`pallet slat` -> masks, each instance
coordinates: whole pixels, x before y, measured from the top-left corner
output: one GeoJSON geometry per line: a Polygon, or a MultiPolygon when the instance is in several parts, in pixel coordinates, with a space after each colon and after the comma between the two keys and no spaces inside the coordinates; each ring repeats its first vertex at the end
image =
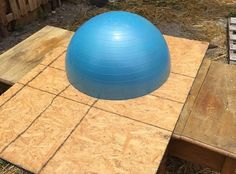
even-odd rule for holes
{"type": "MultiPolygon", "coordinates": [[[[29,18],[25,16],[29,15],[27,14],[34,11],[44,4],[48,4],[49,2],[49,0],[0,0],[0,35],[4,36],[4,37],[9,35],[8,29],[7,28],[8,24],[14,20],[18,20],[18,19],[26,17],[26,20],[29,18]],[[10,8],[10,12],[9,10],[10,8]]],[[[62,4],[60,0],[54,0],[54,5],[52,7],[53,10],[62,4]]]]}
{"type": "Polygon", "coordinates": [[[19,8],[20,6],[21,15],[23,16],[28,14],[28,10],[27,9],[25,0],[18,0],[19,8]]]}
{"type": "Polygon", "coordinates": [[[9,0],[10,6],[11,8],[15,19],[19,19],[20,17],[20,13],[19,8],[17,4],[16,0],[9,0]]]}
{"type": "Polygon", "coordinates": [[[231,40],[229,41],[230,49],[231,50],[236,51],[236,43],[233,43],[235,42],[231,40]]]}
{"type": "Polygon", "coordinates": [[[236,18],[231,17],[231,18],[228,19],[228,47],[229,63],[231,64],[235,64],[236,62],[236,18]]]}
{"type": "Polygon", "coordinates": [[[231,17],[230,22],[232,24],[236,24],[236,18],[235,17],[231,17]]]}
{"type": "Polygon", "coordinates": [[[231,60],[236,61],[236,53],[234,51],[230,51],[230,60],[233,61],[231,60]]]}
{"type": "Polygon", "coordinates": [[[234,31],[236,31],[236,25],[230,25],[229,28],[229,30],[234,31]]]}

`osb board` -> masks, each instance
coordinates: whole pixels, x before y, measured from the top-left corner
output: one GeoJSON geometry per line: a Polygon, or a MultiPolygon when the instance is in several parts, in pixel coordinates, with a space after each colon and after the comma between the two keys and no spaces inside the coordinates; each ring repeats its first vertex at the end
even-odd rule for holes
{"type": "MultiPolygon", "coordinates": [[[[17,82],[21,78],[33,68],[37,65],[46,57],[52,57],[51,52],[54,49],[60,49],[61,53],[57,52],[57,56],[65,51],[67,44],[71,37],[73,33],[69,31],[49,26],[43,27],[43,29],[31,36],[27,39],[9,50],[1,55],[0,56],[0,80],[6,83],[13,84],[17,82]]],[[[52,59],[57,57],[53,57],[52,59]]]]}
{"type": "Polygon", "coordinates": [[[222,150],[229,153],[233,156],[236,157],[236,104],[236,71],[235,66],[231,65],[224,64],[216,62],[212,62],[209,69],[208,73],[195,102],[194,106],[183,130],[181,136],[190,138],[194,140],[211,146],[222,150]]]}
{"type": "Polygon", "coordinates": [[[115,101],[99,100],[83,94],[70,85],[66,77],[65,68],[65,53],[58,47],[52,50],[48,56],[34,69],[16,84],[21,86],[8,92],[3,95],[11,97],[5,101],[0,109],[0,137],[0,144],[1,146],[0,157],[15,164],[35,173],[138,173],[154,173],[156,172],[165,151],[171,135],[176,123],[203,58],[208,45],[209,44],[200,42],[166,36],[172,58],[172,68],[170,77],[166,83],[158,90],[146,96],[134,99],[123,101],[115,101]],[[173,65],[177,62],[178,66],[173,65]],[[17,93],[12,94],[13,90],[17,93]]]}
{"type": "Polygon", "coordinates": [[[48,174],[59,173],[102,173],[110,174],[119,173],[133,173],[138,174],[151,173],[155,174],[164,152],[163,147],[167,146],[168,141],[170,137],[171,132],[160,129],[150,126],[122,117],[117,116],[117,115],[94,108],[93,107],[82,122],[64,145],[42,171],[42,173],[48,174]],[[59,164],[59,166],[55,168],[59,164]]]}

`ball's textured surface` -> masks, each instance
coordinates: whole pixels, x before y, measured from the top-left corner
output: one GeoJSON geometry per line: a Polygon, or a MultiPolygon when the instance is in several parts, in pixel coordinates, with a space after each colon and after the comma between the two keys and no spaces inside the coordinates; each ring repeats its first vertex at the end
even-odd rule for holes
{"type": "Polygon", "coordinates": [[[94,17],[82,25],[75,33],[68,47],[66,61],[66,68],[68,79],[72,85],[82,92],[97,98],[108,99],[126,99],[133,98],[144,95],[160,87],[168,78],[170,69],[170,59],[167,45],[161,33],[154,25],[144,18],[135,14],[127,12],[118,11],[116,12],[107,12],[94,17]]]}

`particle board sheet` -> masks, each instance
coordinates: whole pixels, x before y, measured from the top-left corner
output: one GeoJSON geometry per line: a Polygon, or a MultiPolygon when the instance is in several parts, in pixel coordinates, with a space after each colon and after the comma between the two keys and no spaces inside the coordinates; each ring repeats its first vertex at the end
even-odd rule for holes
{"type": "Polygon", "coordinates": [[[2,94],[0,98],[0,106],[1,106],[7,101],[11,99],[17,92],[23,88],[23,85],[21,84],[15,84],[14,86],[9,89],[8,90],[8,91],[2,94]]]}
{"type": "Polygon", "coordinates": [[[0,134],[5,136],[0,141],[1,148],[0,157],[34,173],[130,173],[156,173],[176,123],[203,58],[208,45],[207,43],[166,36],[172,58],[172,64],[171,74],[167,82],[159,89],[148,95],[134,99],[122,101],[118,101],[100,100],[86,95],[80,92],[70,85],[66,77],[65,66],[65,52],[58,47],[50,51],[42,62],[13,86],[14,90],[8,91],[4,94],[8,99],[3,99],[3,104],[0,108],[0,112],[5,113],[0,115],[1,124],[0,134]],[[179,66],[173,65],[177,61],[179,66]]]}
{"type": "Polygon", "coordinates": [[[92,108],[85,119],[71,136],[65,144],[57,153],[54,157],[42,171],[43,174],[64,173],[72,174],[83,173],[104,173],[108,174],[121,173],[129,173],[142,174],[146,173],[151,174],[151,173],[155,174],[158,166],[165,151],[162,147],[166,147],[171,134],[171,132],[164,130],[125,118],[112,113],[106,112],[99,109],[92,108]],[[61,164],[58,167],[54,167],[59,164],[61,164]]]}
{"type": "Polygon", "coordinates": [[[3,159],[11,159],[11,162],[19,165],[23,166],[31,171],[39,171],[48,159],[55,153],[57,149],[64,141],[77,124],[82,118],[89,108],[89,106],[85,105],[60,97],[58,97],[53,101],[48,109],[36,120],[34,124],[8,148],[2,154],[3,159]],[[20,157],[15,159],[15,154],[16,154],[20,157]]]}
{"type": "Polygon", "coordinates": [[[234,65],[230,65],[216,62],[212,62],[205,80],[196,100],[193,108],[191,113],[188,118],[186,125],[182,132],[181,136],[190,138],[194,140],[222,150],[236,157],[236,117],[236,69],[234,65]]]}
{"type": "MultiPolygon", "coordinates": [[[[54,57],[50,57],[50,52],[55,48],[60,49],[64,52],[69,41],[73,33],[69,31],[49,26],[47,26],[27,39],[9,50],[1,55],[0,56],[0,81],[6,82],[10,84],[14,84],[15,83],[33,68],[41,62],[44,57],[48,57],[46,60],[56,58],[54,57]]],[[[58,52],[57,55],[58,57],[58,52]]]]}
{"type": "Polygon", "coordinates": [[[48,107],[52,100],[54,96],[51,94],[38,90],[28,87],[24,87],[14,96],[9,100],[2,105],[0,111],[0,152],[2,152],[11,142],[15,141],[22,132],[40,115],[42,111],[43,111],[48,107]]]}

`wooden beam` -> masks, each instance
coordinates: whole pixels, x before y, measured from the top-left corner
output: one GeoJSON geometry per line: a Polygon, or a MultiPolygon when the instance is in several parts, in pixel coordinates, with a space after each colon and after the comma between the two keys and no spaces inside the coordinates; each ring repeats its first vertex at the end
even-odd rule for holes
{"type": "Polygon", "coordinates": [[[221,171],[221,174],[233,174],[236,170],[236,159],[230,158],[231,157],[226,157],[221,171]]]}
{"type": "Polygon", "coordinates": [[[175,139],[171,139],[171,140],[168,147],[168,154],[171,155],[172,155],[185,160],[211,168],[217,171],[221,171],[222,168],[225,162],[225,156],[221,154],[209,150],[182,140],[175,139]]]}
{"type": "Polygon", "coordinates": [[[7,20],[7,24],[8,23],[14,20],[14,18],[13,13],[10,13],[6,15],[7,20]]]}
{"type": "Polygon", "coordinates": [[[14,18],[16,19],[20,18],[20,11],[18,6],[16,0],[9,0],[10,6],[13,13],[14,18]]]}
{"type": "Polygon", "coordinates": [[[28,10],[27,9],[25,0],[18,0],[18,2],[20,9],[21,15],[23,16],[28,14],[28,10]]]}
{"type": "Polygon", "coordinates": [[[185,104],[181,114],[177,123],[174,131],[174,135],[181,135],[185,127],[185,125],[191,112],[196,99],[203,83],[210,67],[212,61],[208,59],[205,58],[202,63],[200,69],[199,68],[198,74],[195,79],[192,87],[187,99],[187,101],[185,104]]]}

